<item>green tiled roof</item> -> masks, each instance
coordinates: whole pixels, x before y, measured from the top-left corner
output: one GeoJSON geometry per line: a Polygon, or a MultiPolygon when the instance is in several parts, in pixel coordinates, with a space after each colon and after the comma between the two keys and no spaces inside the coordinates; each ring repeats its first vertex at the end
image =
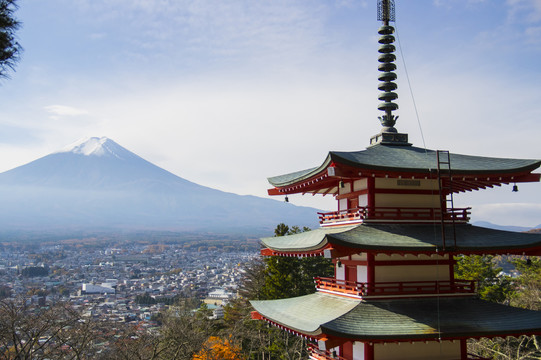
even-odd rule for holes
{"type": "Polygon", "coordinates": [[[323,247],[328,243],[327,239],[329,235],[340,234],[356,227],[356,225],[352,226],[326,227],[291,235],[276,237],[263,238],[262,241],[264,245],[274,250],[299,251],[308,251],[321,249],[323,247]]]}
{"type": "Polygon", "coordinates": [[[333,320],[347,313],[360,303],[360,300],[351,299],[319,293],[293,298],[276,300],[250,301],[255,310],[272,321],[298,332],[309,335],[317,335],[321,333],[320,329],[320,325],[333,320]]]}
{"type": "MultiPolygon", "coordinates": [[[[353,152],[330,152],[321,166],[289,174],[268,178],[269,182],[275,187],[286,186],[307,179],[323,171],[333,162],[352,166],[360,169],[418,173],[428,173],[432,170],[437,169],[436,151],[410,146],[380,145],[371,146],[365,150],[353,152]]],[[[498,158],[454,154],[450,154],[451,172],[462,175],[475,174],[500,174],[533,171],[541,165],[541,160],[498,158]]]]}
{"type": "MultiPolygon", "coordinates": [[[[440,225],[392,224],[361,224],[354,226],[344,226],[319,229],[289,236],[263,238],[262,241],[265,246],[273,250],[283,252],[297,252],[319,250],[329,243],[366,251],[375,250],[409,252],[430,252],[443,247],[440,225]]],[[[448,232],[446,236],[446,250],[465,253],[486,251],[511,253],[515,250],[541,248],[541,234],[522,233],[490,229],[466,224],[457,224],[455,227],[456,231],[457,247],[453,248],[453,243],[450,231],[451,227],[447,227],[448,232]]]]}
{"type": "Polygon", "coordinates": [[[262,315],[268,319],[295,331],[308,335],[328,334],[340,337],[370,340],[415,340],[460,337],[493,336],[512,334],[541,334],[541,312],[516,308],[471,298],[427,298],[361,301],[323,294],[316,293],[310,295],[289,299],[251,302],[254,308],[262,315]]]}
{"type": "Polygon", "coordinates": [[[378,300],[362,302],[351,311],[329,322],[322,324],[321,328],[324,333],[331,335],[360,339],[420,339],[460,337],[492,336],[511,334],[526,334],[541,333],[541,312],[516,308],[472,298],[425,298],[420,299],[378,300]]]}

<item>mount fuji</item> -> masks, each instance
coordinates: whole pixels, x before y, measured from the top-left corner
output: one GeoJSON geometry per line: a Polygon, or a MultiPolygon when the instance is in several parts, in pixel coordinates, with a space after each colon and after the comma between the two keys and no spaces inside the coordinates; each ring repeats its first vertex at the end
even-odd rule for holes
{"type": "Polygon", "coordinates": [[[279,223],[312,227],[316,226],[316,209],[300,207],[274,200],[233,194],[202,186],[179,177],[147,161],[105,137],[99,138],[94,137],[73,144],[59,151],[0,174],[0,223],[1,233],[27,231],[37,232],[41,231],[98,230],[128,231],[149,230],[227,233],[242,233],[249,235],[272,234],[272,229],[279,223]]]}

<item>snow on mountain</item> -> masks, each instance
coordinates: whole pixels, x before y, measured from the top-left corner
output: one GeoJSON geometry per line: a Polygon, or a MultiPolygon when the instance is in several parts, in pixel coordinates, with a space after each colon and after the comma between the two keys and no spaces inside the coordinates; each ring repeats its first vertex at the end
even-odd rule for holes
{"type": "Polygon", "coordinates": [[[58,152],[70,152],[75,154],[79,154],[87,156],[113,156],[117,157],[121,159],[122,158],[120,154],[125,150],[113,141],[105,137],[97,138],[99,137],[93,137],[89,138],[84,138],[78,141],[67,146],[58,152]]]}
{"type": "Polygon", "coordinates": [[[105,137],[82,140],[54,153],[0,174],[0,230],[35,230],[72,228],[77,229],[111,228],[124,231],[140,229],[227,232],[253,232],[271,234],[274,227],[281,222],[291,225],[315,227],[317,223],[316,209],[300,207],[274,200],[228,193],[196,184],[171,173],[149,162],[105,137]]]}
{"type": "Polygon", "coordinates": [[[119,145],[112,140],[105,137],[99,138],[94,137],[70,145],[62,150],[43,157],[24,165],[0,174],[0,185],[25,185],[40,186],[65,189],[113,189],[128,186],[133,186],[138,183],[153,182],[181,184],[194,187],[199,186],[175,175],[147,161],[119,145]]]}

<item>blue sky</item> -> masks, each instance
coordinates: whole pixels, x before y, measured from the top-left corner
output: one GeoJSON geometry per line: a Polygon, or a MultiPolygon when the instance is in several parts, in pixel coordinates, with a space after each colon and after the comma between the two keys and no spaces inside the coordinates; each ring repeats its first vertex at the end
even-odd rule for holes
{"type": "MultiPolygon", "coordinates": [[[[18,37],[25,50],[12,79],[0,82],[0,171],[11,169],[57,150],[83,137],[106,136],[146,159],[186,179],[226,191],[265,196],[268,185],[265,178],[319,165],[329,150],[362,150],[380,129],[377,107],[377,39],[376,0],[298,1],[97,0],[22,0],[16,16],[24,23],[18,37]]],[[[396,0],[396,25],[420,119],[419,127],[400,52],[398,63],[399,105],[397,129],[408,133],[414,145],[423,147],[421,128],[427,147],[466,154],[541,159],[541,66],[541,0],[396,0]]],[[[541,184],[525,184],[514,194],[509,186],[455,197],[457,205],[474,205],[474,220],[488,220],[499,224],[533,226],[541,223],[541,184]]],[[[330,198],[292,196],[292,203],[334,209],[334,201],[330,198]]]]}

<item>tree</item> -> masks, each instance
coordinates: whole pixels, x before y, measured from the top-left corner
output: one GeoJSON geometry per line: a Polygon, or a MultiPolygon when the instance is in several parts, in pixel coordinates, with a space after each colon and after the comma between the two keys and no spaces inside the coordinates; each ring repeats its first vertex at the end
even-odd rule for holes
{"type": "MultiPolygon", "coordinates": [[[[68,358],[77,359],[81,357],[73,356],[64,357],[69,350],[63,350],[64,345],[75,344],[67,341],[73,338],[74,334],[79,332],[79,314],[74,311],[67,305],[59,304],[45,308],[36,308],[25,299],[21,299],[18,303],[7,300],[0,301],[0,347],[1,351],[0,358],[5,359],[59,359],[68,358]]],[[[78,349],[81,354],[89,347],[89,341],[78,342],[78,349]]]]}
{"type": "MultiPolygon", "coordinates": [[[[515,259],[511,260],[520,274],[516,279],[512,279],[508,276],[500,275],[501,269],[495,265],[493,256],[486,256],[473,255],[469,256],[460,256],[456,258],[455,277],[462,279],[473,279],[479,281],[478,293],[481,298],[490,301],[505,303],[515,306],[535,310],[541,310],[541,262],[538,258],[528,259],[515,259]]],[[[537,336],[521,336],[517,337],[471,340],[467,343],[469,351],[479,356],[492,358],[496,360],[524,360],[541,359],[541,347],[537,336]]]]}
{"type": "Polygon", "coordinates": [[[15,64],[18,62],[22,48],[16,39],[15,32],[20,28],[21,23],[14,18],[14,12],[17,8],[16,0],[0,0],[0,78],[7,78],[9,70],[14,70],[15,64]]]}
{"type": "Polygon", "coordinates": [[[541,309],[541,259],[534,257],[535,258],[523,259],[515,259],[511,261],[520,275],[514,282],[516,291],[511,298],[511,304],[514,306],[540,311],[541,309]]]}
{"type": "Polygon", "coordinates": [[[195,355],[194,354],[193,360],[242,360],[243,358],[240,354],[241,350],[239,346],[234,345],[231,340],[232,336],[231,334],[228,338],[224,339],[216,336],[212,336],[207,339],[203,345],[202,349],[195,355]]]}
{"type": "Polygon", "coordinates": [[[501,274],[502,268],[497,267],[494,261],[494,256],[490,255],[472,255],[468,256],[459,256],[454,259],[457,260],[455,268],[455,279],[478,280],[478,293],[481,298],[489,301],[503,303],[508,302],[514,291],[512,285],[510,276],[501,274]]]}
{"type": "MultiPolygon", "coordinates": [[[[233,344],[240,344],[243,356],[249,360],[307,359],[306,342],[302,337],[295,336],[263,322],[251,320],[250,312],[252,308],[247,301],[252,299],[263,300],[300,296],[315,292],[313,276],[331,276],[333,272],[332,262],[320,256],[299,258],[289,257],[270,256],[262,259],[258,258],[245,266],[245,274],[239,288],[241,298],[234,301],[224,307],[222,338],[231,333],[233,344]]],[[[282,223],[275,228],[275,236],[282,236],[296,234],[311,230],[307,228],[291,227],[282,223]]]]}

